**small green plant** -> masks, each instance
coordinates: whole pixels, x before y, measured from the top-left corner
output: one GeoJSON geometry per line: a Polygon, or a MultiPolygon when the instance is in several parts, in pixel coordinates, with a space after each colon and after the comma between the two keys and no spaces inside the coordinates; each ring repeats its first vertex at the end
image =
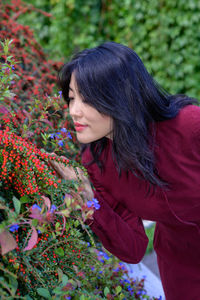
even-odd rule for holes
{"type": "Polygon", "coordinates": [[[146,250],[146,254],[150,254],[153,250],[153,244],[154,234],[155,228],[155,224],[152,225],[146,228],[145,229],[146,234],[149,240],[149,242],[146,250]]]}

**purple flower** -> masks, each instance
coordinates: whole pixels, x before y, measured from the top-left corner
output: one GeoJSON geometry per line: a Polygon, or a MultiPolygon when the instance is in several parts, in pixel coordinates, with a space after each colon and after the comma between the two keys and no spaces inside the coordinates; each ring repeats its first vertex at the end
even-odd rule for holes
{"type": "Polygon", "coordinates": [[[53,132],[50,136],[51,139],[53,139],[55,135],[53,132]]]}
{"type": "Polygon", "coordinates": [[[61,139],[58,143],[58,145],[62,147],[64,144],[62,140],[61,139]]]}
{"type": "Polygon", "coordinates": [[[11,68],[12,66],[12,70],[15,70],[15,68],[12,64],[11,68]]]}
{"type": "Polygon", "coordinates": [[[57,92],[59,93],[60,99],[62,96],[62,91],[57,92]]]}
{"type": "Polygon", "coordinates": [[[12,232],[14,232],[18,230],[19,229],[19,225],[17,224],[13,224],[15,225],[10,226],[9,230],[12,232]]]}

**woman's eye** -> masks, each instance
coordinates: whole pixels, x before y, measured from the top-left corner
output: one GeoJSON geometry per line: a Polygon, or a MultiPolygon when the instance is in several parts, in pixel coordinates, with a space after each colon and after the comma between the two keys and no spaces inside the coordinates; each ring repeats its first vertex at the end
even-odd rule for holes
{"type": "Polygon", "coordinates": [[[68,97],[68,102],[69,102],[75,99],[72,97],[68,97]]]}

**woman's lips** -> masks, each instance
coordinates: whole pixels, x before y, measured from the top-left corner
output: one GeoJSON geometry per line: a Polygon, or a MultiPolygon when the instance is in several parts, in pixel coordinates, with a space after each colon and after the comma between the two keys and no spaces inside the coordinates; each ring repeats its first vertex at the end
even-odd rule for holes
{"type": "Polygon", "coordinates": [[[83,131],[87,126],[88,125],[84,125],[77,123],[73,124],[75,125],[75,130],[78,132],[83,131]]]}

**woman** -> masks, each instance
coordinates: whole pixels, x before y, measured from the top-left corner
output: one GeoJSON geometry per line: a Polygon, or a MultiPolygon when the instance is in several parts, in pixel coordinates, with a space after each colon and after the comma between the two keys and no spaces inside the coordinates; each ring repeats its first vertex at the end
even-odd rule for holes
{"type": "MultiPolygon", "coordinates": [[[[138,55],[126,46],[112,42],[107,42],[91,50],[87,49],[78,54],[62,68],[59,79],[64,98],[69,104],[69,111],[74,123],[77,134],[77,139],[83,144],[82,161],[88,172],[91,181],[95,189],[92,190],[86,178],[82,175],[88,193],[99,201],[101,208],[95,211],[92,220],[88,220],[88,224],[97,235],[106,249],[123,261],[129,263],[138,263],[144,256],[148,241],[141,219],[151,220],[156,222],[154,245],[163,286],[167,300],[200,300],[200,108],[195,105],[197,101],[182,95],[172,96],[163,91],[148,73],[138,55]]],[[[54,163],[57,172],[63,177],[69,179],[74,177],[74,173],[69,169],[54,163]]]]}

